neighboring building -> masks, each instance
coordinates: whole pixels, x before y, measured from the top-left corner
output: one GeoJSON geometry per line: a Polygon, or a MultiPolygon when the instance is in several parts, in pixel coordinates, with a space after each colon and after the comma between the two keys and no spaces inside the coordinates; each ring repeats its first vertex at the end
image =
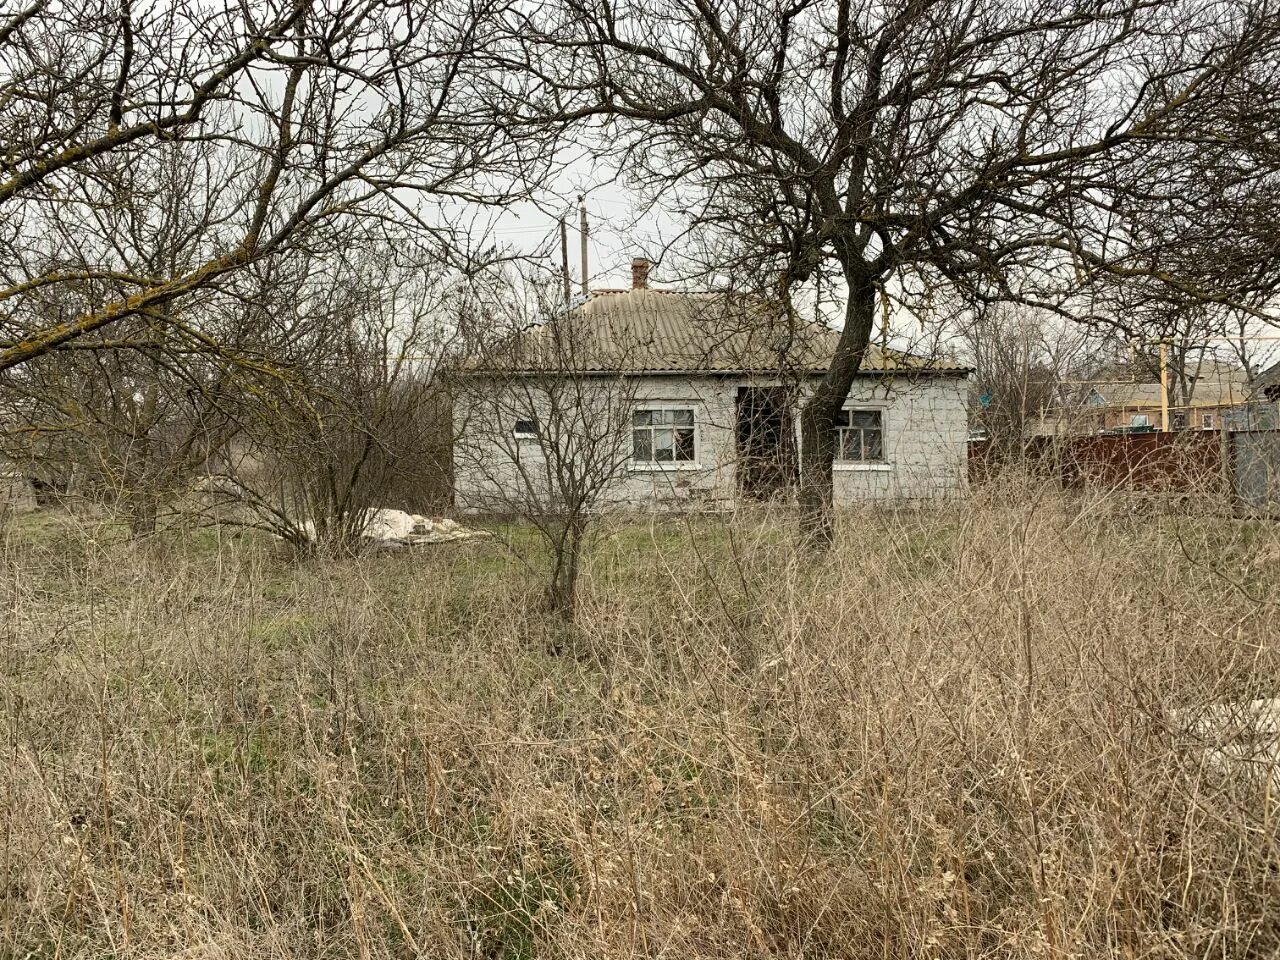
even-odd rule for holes
{"type": "MultiPolygon", "coordinates": [[[[636,260],[631,290],[603,290],[554,320],[519,334],[493,356],[471,363],[455,398],[455,501],[465,511],[505,511],[520,503],[547,474],[548,451],[578,427],[581,455],[615,465],[602,499],[619,505],[727,508],[739,502],[789,496],[798,478],[798,410],[822,376],[839,334],[813,323],[791,328],[765,317],[755,300],[649,289],[647,261],[636,260]]],[[[881,498],[924,500],[956,496],[966,490],[967,369],[873,346],[856,378],[837,427],[838,458],[834,468],[834,498],[839,505],[881,498]]]]}
{"type": "MultiPolygon", "coordinates": [[[[1242,370],[1214,364],[1195,379],[1188,404],[1179,404],[1171,397],[1168,428],[1172,431],[1232,429],[1271,429],[1274,425],[1269,412],[1250,402],[1250,387],[1242,370]]],[[[1162,429],[1162,385],[1158,380],[1147,379],[1098,379],[1086,383],[1080,410],[1071,419],[1077,433],[1120,432],[1152,432],[1162,429]]]]}

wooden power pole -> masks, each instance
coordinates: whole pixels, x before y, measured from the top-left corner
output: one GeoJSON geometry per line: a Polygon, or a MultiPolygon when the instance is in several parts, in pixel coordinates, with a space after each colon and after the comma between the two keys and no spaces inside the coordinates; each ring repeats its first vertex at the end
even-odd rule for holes
{"type": "Polygon", "coordinates": [[[559,225],[562,259],[562,272],[564,301],[566,309],[569,307],[571,299],[571,278],[569,270],[569,259],[566,219],[562,216],[559,221],[559,225]]]}
{"type": "Polygon", "coordinates": [[[588,246],[589,228],[588,219],[584,196],[580,195],[579,200],[581,259],[581,292],[584,297],[589,296],[588,282],[588,246]]]}
{"type": "Polygon", "coordinates": [[[1161,432],[1169,432],[1169,382],[1168,359],[1168,345],[1166,341],[1161,341],[1159,348],[1160,382],[1161,386],[1161,432]]]}

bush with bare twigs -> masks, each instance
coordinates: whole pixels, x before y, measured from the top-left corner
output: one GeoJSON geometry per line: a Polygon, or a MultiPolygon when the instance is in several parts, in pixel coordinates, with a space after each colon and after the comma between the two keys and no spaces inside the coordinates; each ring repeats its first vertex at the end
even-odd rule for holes
{"type": "Polygon", "coordinates": [[[573,655],[548,656],[547,636],[564,634],[535,604],[546,554],[481,542],[457,550],[287,564],[252,534],[129,542],[112,526],[86,530],[47,513],[18,520],[0,552],[0,837],[0,954],[19,956],[309,956],[438,957],[1266,957],[1280,948],[1275,741],[1214,720],[1212,705],[1275,695],[1279,534],[1271,524],[1170,511],[1091,493],[1067,495],[1006,476],[971,503],[923,511],[869,509],[846,518],[830,557],[816,566],[784,527],[762,518],[612,523],[586,560],[573,655]]]}

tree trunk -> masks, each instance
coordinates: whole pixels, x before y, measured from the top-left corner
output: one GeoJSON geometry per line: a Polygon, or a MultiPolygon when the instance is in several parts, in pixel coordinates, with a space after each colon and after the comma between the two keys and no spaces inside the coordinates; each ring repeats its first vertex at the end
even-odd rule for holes
{"type": "Polygon", "coordinates": [[[833,431],[834,413],[827,404],[817,404],[816,396],[805,403],[800,414],[801,439],[800,480],[798,499],[801,532],[804,539],[812,545],[825,548],[830,545],[834,537],[834,520],[832,508],[833,484],[832,472],[835,450],[833,431]]]}
{"type": "Polygon", "coordinates": [[[157,496],[148,490],[134,490],[128,496],[128,510],[130,533],[131,538],[140,538],[150,536],[156,532],[159,505],[157,496]]]}
{"type": "Polygon", "coordinates": [[[833,491],[833,468],[836,452],[834,430],[835,417],[843,406],[865,355],[870,339],[874,317],[876,286],[872,279],[857,271],[845,269],[850,291],[846,307],[845,325],[829,367],[814,393],[801,409],[801,472],[798,498],[801,534],[809,544],[821,549],[829,548],[834,538],[833,491]]]}
{"type": "Polygon", "coordinates": [[[553,546],[554,553],[552,578],[546,593],[548,610],[567,625],[573,623],[576,615],[577,586],[580,564],[580,557],[585,525],[581,518],[571,518],[563,535],[553,546]]]}
{"type": "Polygon", "coordinates": [[[130,533],[134,538],[149,536],[155,533],[159,504],[158,485],[166,467],[155,462],[158,455],[153,439],[153,432],[157,430],[159,398],[159,368],[154,358],[151,363],[150,378],[143,391],[140,405],[131,405],[132,413],[130,458],[133,462],[133,469],[127,466],[125,470],[126,496],[129,507],[130,533]]]}

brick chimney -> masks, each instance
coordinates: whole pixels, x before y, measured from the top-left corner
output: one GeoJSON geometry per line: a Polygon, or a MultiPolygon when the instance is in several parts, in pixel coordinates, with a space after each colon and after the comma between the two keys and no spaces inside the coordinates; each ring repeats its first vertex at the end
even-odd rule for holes
{"type": "Polygon", "coordinates": [[[631,267],[632,273],[632,289],[648,289],[648,278],[651,265],[649,259],[638,257],[633,259],[631,267]]]}

